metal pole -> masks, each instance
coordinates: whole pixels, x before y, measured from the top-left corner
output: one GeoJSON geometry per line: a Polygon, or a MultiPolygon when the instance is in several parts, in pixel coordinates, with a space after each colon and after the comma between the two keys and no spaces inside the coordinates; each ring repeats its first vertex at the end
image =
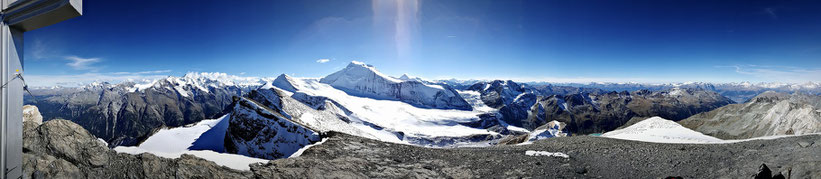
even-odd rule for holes
{"type": "MultiPolygon", "coordinates": [[[[6,145],[7,131],[7,123],[8,103],[7,105],[8,96],[6,88],[0,88],[0,110],[3,112],[0,112],[0,118],[2,125],[2,133],[0,133],[0,145],[3,145],[0,148],[0,155],[2,159],[0,162],[0,168],[2,168],[3,173],[0,179],[5,179],[8,173],[7,168],[7,162],[8,158],[6,154],[7,144],[6,145]]],[[[2,64],[0,68],[2,72],[0,79],[4,83],[8,81],[7,72],[8,68],[8,58],[5,57],[7,48],[5,35],[5,30],[7,29],[7,25],[5,21],[5,14],[0,17],[1,22],[0,23],[0,61],[2,61],[2,64]]],[[[6,9],[7,1],[3,0],[0,4],[2,4],[0,9],[6,9]]]]}

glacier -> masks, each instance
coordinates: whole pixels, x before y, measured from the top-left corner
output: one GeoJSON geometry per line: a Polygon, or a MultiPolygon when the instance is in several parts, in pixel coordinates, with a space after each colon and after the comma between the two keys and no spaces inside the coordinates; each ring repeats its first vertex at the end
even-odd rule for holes
{"type": "MultiPolygon", "coordinates": [[[[346,132],[340,127],[353,127],[364,133],[351,134],[390,142],[411,144],[424,146],[439,147],[458,145],[462,143],[471,143],[470,138],[478,136],[490,136],[499,137],[498,133],[466,126],[460,124],[481,120],[477,116],[494,109],[484,107],[479,110],[468,110],[424,108],[400,101],[385,99],[377,99],[353,95],[313,78],[297,78],[286,75],[281,75],[272,82],[258,89],[256,93],[264,94],[268,91],[278,91],[288,98],[281,99],[293,99],[307,106],[312,106],[316,109],[327,108],[319,111],[328,111],[335,115],[344,117],[348,121],[340,125],[321,125],[330,130],[346,132]]],[[[285,108],[285,113],[296,118],[305,115],[303,111],[312,111],[304,109],[286,110],[291,106],[301,106],[294,104],[279,106],[285,108]]],[[[455,92],[463,102],[462,93],[455,92]]],[[[317,114],[328,115],[315,111],[311,114],[317,114]]],[[[294,119],[302,121],[309,121],[309,119],[294,119]]],[[[310,125],[317,122],[305,122],[310,125]]],[[[469,92],[467,95],[476,95],[469,92]]],[[[249,95],[255,95],[254,91],[249,95]]],[[[266,96],[274,96],[273,93],[266,96]]],[[[270,101],[276,101],[280,99],[274,99],[270,101]]]]}

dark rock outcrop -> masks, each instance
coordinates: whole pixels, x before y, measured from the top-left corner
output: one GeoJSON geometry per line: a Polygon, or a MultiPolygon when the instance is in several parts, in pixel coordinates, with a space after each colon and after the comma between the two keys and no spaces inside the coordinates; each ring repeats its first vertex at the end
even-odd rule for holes
{"type": "Polygon", "coordinates": [[[772,177],[772,173],[770,169],[765,165],[767,164],[762,164],[759,168],[758,173],[753,176],[753,178],[758,179],[771,179],[772,177]]]}
{"type": "Polygon", "coordinates": [[[773,173],[766,164],[762,164],[759,168],[759,172],[752,176],[752,178],[757,179],[785,179],[786,177],[780,172],[774,175],[771,174],[773,173]]]}

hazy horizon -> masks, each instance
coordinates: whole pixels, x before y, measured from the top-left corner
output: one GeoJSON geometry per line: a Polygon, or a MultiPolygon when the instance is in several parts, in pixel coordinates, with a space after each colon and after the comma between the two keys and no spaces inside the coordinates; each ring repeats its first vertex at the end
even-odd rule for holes
{"type": "MultiPolygon", "coordinates": [[[[318,79],[326,76],[299,76],[295,74],[277,74],[266,76],[249,76],[242,74],[230,74],[222,72],[196,72],[190,71],[180,75],[160,75],[156,73],[165,73],[166,71],[158,72],[144,72],[132,73],[122,72],[112,73],[109,75],[88,73],[76,75],[51,76],[47,75],[30,75],[30,78],[34,78],[33,83],[29,84],[33,87],[53,87],[57,86],[68,87],[78,87],[94,83],[107,82],[115,84],[126,82],[135,82],[138,84],[154,82],[154,81],[170,77],[183,77],[190,74],[199,75],[199,74],[218,75],[223,75],[230,79],[239,80],[272,80],[281,75],[286,75],[298,78],[311,78],[318,79]]],[[[604,81],[600,79],[582,79],[578,78],[572,79],[528,79],[506,78],[448,78],[444,77],[440,78],[425,78],[410,74],[393,75],[384,72],[375,67],[379,71],[391,77],[399,79],[402,75],[406,75],[412,78],[420,78],[424,80],[441,81],[454,80],[466,82],[477,81],[510,80],[520,83],[539,84],[539,83],[560,84],[592,84],[596,83],[609,84],[630,84],[653,85],[684,84],[700,83],[723,84],[740,84],[744,83],[757,84],[782,84],[786,85],[819,84],[818,82],[797,82],[793,83],[787,82],[754,82],[746,81],[724,82],[696,81],[688,81],[680,82],[676,81],[668,82],[615,81],[604,81]]]]}

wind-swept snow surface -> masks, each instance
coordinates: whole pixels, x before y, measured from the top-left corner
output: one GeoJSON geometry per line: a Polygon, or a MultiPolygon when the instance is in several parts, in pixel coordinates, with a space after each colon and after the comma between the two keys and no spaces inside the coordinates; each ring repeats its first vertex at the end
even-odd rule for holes
{"type": "MultiPolygon", "coordinates": [[[[249,157],[241,155],[222,153],[206,150],[189,150],[188,148],[204,133],[222,121],[228,119],[226,115],[218,119],[204,120],[191,126],[167,129],[162,129],[147,139],[137,147],[119,146],[113,149],[118,152],[132,154],[151,153],[161,157],[172,158],[178,158],[183,154],[190,154],[208,160],[213,161],[220,165],[240,170],[249,170],[249,164],[260,162],[266,162],[269,160],[249,157]]],[[[215,140],[224,140],[220,138],[215,140]]]]}
{"type": "Polygon", "coordinates": [[[722,140],[714,137],[705,135],[696,131],[691,130],[675,122],[658,117],[652,117],[625,128],[605,133],[600,136],[604,137],[640,141],[662,143],[713,143],[722,142],[722,140]]]}

